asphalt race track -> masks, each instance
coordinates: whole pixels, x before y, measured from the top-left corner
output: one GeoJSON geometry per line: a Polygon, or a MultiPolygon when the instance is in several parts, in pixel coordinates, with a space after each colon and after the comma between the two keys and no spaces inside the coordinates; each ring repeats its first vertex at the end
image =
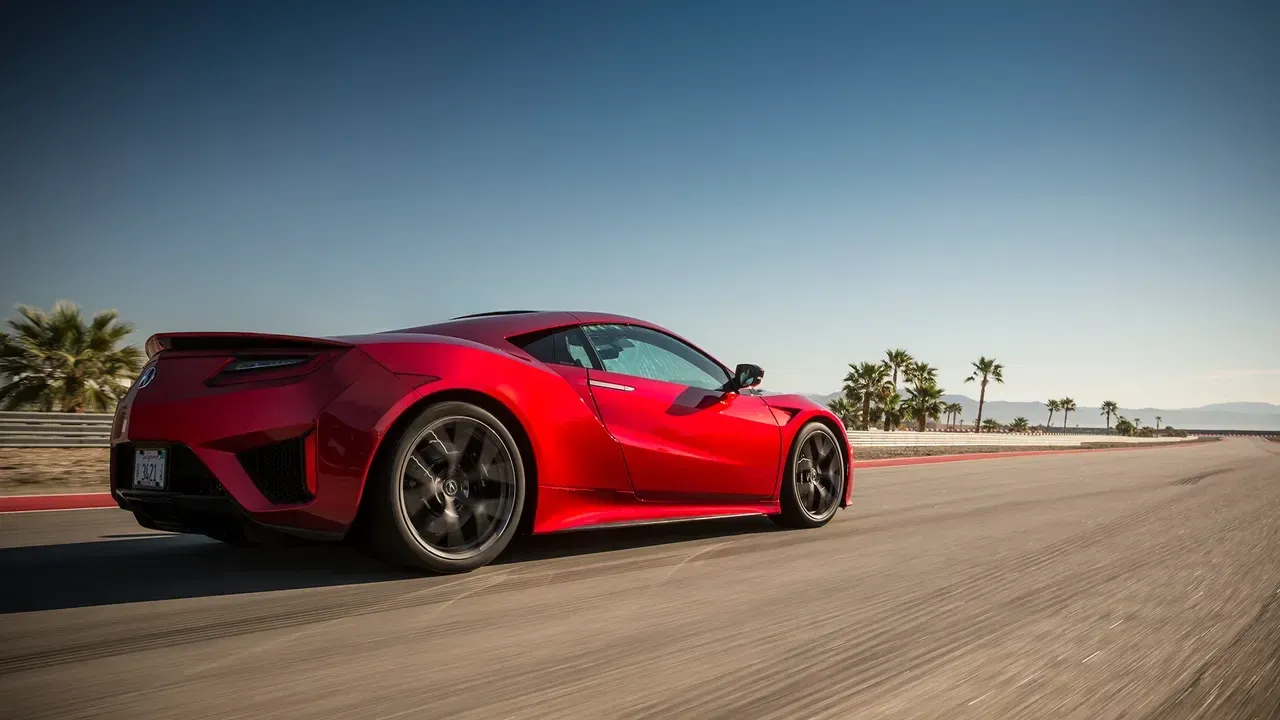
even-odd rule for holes
{"type": "Polygon", "coordinates": [[[500,563],[463,577],[416,577],[388,570],[345,548],[240,551],[206,540],[145,533],[118,509],[0,515],[0,718],[40,718],[568,718],[1280,718],[1280,444],[1240,439],[1190,447],[1017,458],[858,470],[854,506],[821,531],[780,531],[763,519],[530,538],[500,563]]]}

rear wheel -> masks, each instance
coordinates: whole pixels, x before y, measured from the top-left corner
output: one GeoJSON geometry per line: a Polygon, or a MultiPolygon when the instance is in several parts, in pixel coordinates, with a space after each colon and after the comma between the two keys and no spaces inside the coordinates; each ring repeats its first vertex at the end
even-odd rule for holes
{"type": "Polygon", "coordinates": [[[839,508],[847,475],[843,458],[835,433],[823,423],[814,421],[808,424],[800,430],[790,452],[780,494],[781,513],[772,517],[779,525],[792,528],[817,528],[829,522],[839,508]]]}
{"type": "Polygon", "coordinates": [[[525,498],[525,479],[521,455],[511,433],[499,419],[481,407],[463,402],[445,402],[426,408],[399,436],[394,454],[390,453],[370,477],[370,490],[375,493],[370,532],[370,548],[386,561],[441,573],[467,572],[491,562],[506,548],[517,530],[525,498]]]}

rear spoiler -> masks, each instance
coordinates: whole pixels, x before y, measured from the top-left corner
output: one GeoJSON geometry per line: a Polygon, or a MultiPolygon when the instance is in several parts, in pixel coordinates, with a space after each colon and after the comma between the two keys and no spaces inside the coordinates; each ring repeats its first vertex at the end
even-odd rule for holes
{"type": "Polygon", "coordinates": [[[178,333],[159,333],[151,336],[145,343],[145,349],[148,360],[164,350],[183,351],[287,350],[312,350],[354,347],[351,343],[333,339],[262,333],[236,332],[182,332],[178,333]]]}

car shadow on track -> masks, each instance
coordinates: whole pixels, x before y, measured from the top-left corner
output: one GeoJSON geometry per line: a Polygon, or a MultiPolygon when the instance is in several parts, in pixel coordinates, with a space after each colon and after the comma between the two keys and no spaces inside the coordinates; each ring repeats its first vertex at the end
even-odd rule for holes
{"type": "MultiPolygon", "coordinates": [[[[330,545],[264,549],[232,547],[203,537],[165,534],[127,533],[101,536],[101,541],[0,549],[0,614],[162,600],[384,582],[420,578],[422,574],[385,565],[348,546],[330,545]]],[[[709,538],[778,531],[766,518],[731,518],[655,526],[588,531],[518,538],[492,565],[511,565],[567,557],[672,544],[709,538]]]]}

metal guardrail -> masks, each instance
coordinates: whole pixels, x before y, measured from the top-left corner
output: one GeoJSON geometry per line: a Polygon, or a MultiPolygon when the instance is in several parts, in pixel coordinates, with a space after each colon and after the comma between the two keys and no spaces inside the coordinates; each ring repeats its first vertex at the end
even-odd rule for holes
{"type": "Polygon", "coordinates": [[[109,443],[113,415],[104,413],[0,412],[0,447],[106,447],[109,443]]]}
{"type": "MultiPolygon", "coordinates": [[[[850,443],[857,447],[974,446],[1056,446],[1071,447],[1092,442],[1148,444],[1177,442],[1183,438],[1143,438],[1089,434],[1033,433],[994,433],[887,431],[849,431],[850,443]]],[[[113,415],[104,413],[0,412],[0,447],[108,447],[113,415]]]]}

